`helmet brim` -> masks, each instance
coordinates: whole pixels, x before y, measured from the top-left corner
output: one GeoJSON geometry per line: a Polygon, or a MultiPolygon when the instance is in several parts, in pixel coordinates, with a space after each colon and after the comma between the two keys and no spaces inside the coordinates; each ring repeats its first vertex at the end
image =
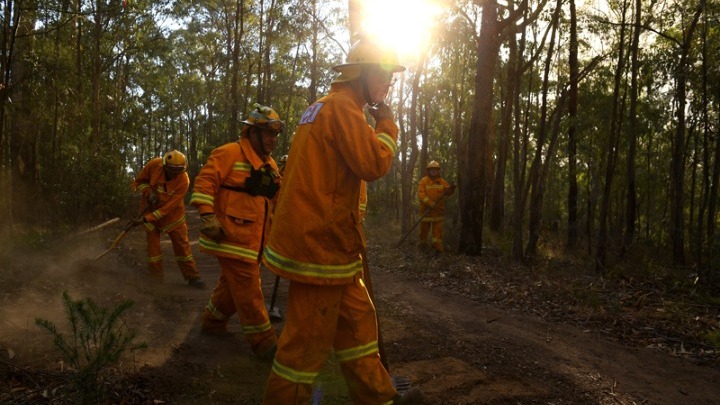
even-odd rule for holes
{"type": "Polygon", "coordinates": [[[389,64],[367,63],[346,63],[348,64],[335,65],[332,69],[337,72],[342,73],[350,68],[354,68],[358,67],[378,65],[384,70],[393,73],[402,72],[406,70],[405,66],[394,64],[389,64]]]}

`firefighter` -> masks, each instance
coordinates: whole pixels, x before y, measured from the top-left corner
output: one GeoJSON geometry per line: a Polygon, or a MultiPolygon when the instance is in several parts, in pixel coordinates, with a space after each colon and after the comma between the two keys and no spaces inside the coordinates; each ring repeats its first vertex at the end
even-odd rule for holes
{"type": "Polygon", "coordinates": [[[221,275],[203,313],[202,331],[211,334],[225,334],[230,317],[237,313],[242,326],[244,337],[254,354],[262,358],[272,358],[277,342],[277,334],[270,322],[262,291],[259,265],[261,252],[267,239],[271,213],[280,182],[279,167],[270,155],[284,126],[277,113],[270,107],[256,104],[246,120],[238,141],[228,143],[213,150],[207,161],[196,178],[191,203],[197,207],[203,223],[199,239],[200,251],[216,256],[221,269],[221,275]]]}
{"type": "Polygon", "coordinates": [[[172,243],[176,261],[184,278],[191,287],[204,288],[205,284],[201,279],[194,260],[188,238],[188,229],[185,216],[184,198],[189,188],[189,178],[186,172],[187,163],[185,155],[176,150],[168,151],[162,158],[154,158],[147,163],[132,184],[133,189],[141,191],[142,196],[140,209],[142,213],[136,220],[139,224],[144,224],[147,236],[148,263],[150,275],[158,281],[162,282],[163,278],[162,254],[160,244],[161,233],[167,233],[172,243]]]}
{"type": "Polygon", "coordinates": [[[309,404],[311,399],[314,381],[332,351],[339,362],[353,402],[357,404],[416,404],[422,394],[415,388],[402,397],[398,395],[385,368],[380,362],[376,311],[362,280],[363,265],[360,256],[363,244],[359,208],[361,182],[377,180],[388,172],[397,149],[396,143],[398,132],[391,109],[383,102],[393,82],[394,73],[405,70],[397,61],[397,56],[367,39],[361,39],[351,47],[345,64],[333,67],[340,74],[332,83],[329,93],[307,108],[301,118],[292,144],[263,262],[272,272],[289,280],[286,319],[264,395],[264,405],[309,404]],[[376,122],[375,128],[368,127],[363,109],[367,104],[375,107],[368,110],[376,122]]]}
{"type": "Polygon", "coordinates": [[[450,184],[440,176],[440,164],[433,160],[427,164],[427,175],[420,180],[418,187],[419,212],[422,217],[420,227],[420,240],[421,244],[425,244],[430,231],[432,228],[432,246],[438,253],[444,253],[443,234],[444,217],[445,197],[453,194],[455,190],[455,185],[450,184]]]}

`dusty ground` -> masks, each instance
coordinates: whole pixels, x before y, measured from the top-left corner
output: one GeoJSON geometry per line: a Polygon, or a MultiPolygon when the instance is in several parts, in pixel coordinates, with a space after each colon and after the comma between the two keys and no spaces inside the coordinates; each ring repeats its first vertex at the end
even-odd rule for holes
{"type": "MultiPolygon", "coordinates": [[[[720,330],[719,306],[684,304],[681,316],[668,292],[646,284],[634,285],[631,281],[611,282],[587,275],[580,269],[556,272],[551,267],[530,269],[511,265],[489,255],[481,259],[448,254],[441,257],[420,252],[412,241],[396,250],[397,232],[381,231],[370,223],[368,253],[383,337],[391,374],[409,377],[426,395],[427,404],[720,404],[720,369],[716,347],[700,342],[699,335],[720,330]]],[[[121,229],[122,224],[75,240],[57,241],[50,252],[0,252],[13,258],[0,272],[0,404],[70,403],[63,364],[48,335],[33,323],[37,316],[63,325],[62,291],[68,291],[73,298],[89,298],[109,307],[127,298],[136,302],[124,319],[149,347],[129,355],[117,368],[112,403],[183,404],[259,404],[271,364],[254,358],[243,342],[238,321],[231,324],[232,337],[219,338],[199,334],[200,315],[219,273],[215,260],[193,248],[201,273],[210,286],[204,291],[185,286],[173,262],[168,240],[165,251],[165,284],[151,285],[144,274],[144,233],[138,229],[131,231],[118,250],[97,261],[92,260],[121,229]]],[[[337,366],[330,360],[318,383],[318,403],[335,405],[350,403],[337,366]]],[[[269,303],[274,277],[263,269],[263,285],[269,303]]],[[[284,310],[287,282],[281,281],[276,305],[284,310]]]]}

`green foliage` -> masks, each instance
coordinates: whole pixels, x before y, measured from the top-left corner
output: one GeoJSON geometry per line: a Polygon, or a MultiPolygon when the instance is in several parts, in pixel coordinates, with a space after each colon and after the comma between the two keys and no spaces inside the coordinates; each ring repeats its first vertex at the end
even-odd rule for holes
{"type": "Polygon", "coordinates": [[[132,301],[126,300],[110,310],[99,306],[89,298],[75,301],[64,291],[62,297],[71,330],[71,334],[67,336],[61,333],[53,322],[40,318],[35,319],[36,325],[48,331],[53,337],[54,344],[60,351],[64,360],[76,371],[70,380],[76,389],[80,400],[83,404],[95,403],[106,394],[103,373],[107,368],[116,364],[125,352],[147,347],[145,343],[135,343],[135,333],[127,329],[120,317],[133,305],[132,301]]]}
{"type": "Polygon", "coordinates": [[[704,339],[707,341],[710,346],[712,346],[716,348],[720,348],[720,330],[712,330],[714,331],[709,331],[704,335],[704,339]]]}

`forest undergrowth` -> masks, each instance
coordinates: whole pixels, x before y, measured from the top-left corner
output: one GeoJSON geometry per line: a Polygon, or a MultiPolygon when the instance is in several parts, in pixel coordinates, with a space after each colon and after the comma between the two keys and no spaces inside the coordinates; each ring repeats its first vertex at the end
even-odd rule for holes
{"type": "Polygon", "coordinates": [[[664,351],[672,355],[687,357],[700,364],[720,367],[720,280],[702,276],[693,268],[668,266],[669,259],[658,247],[635,246],[619,261],[602,273],[597,272],[587,251],[567,251],[561,242],[556,242],[557,233],[544,235],[539,254],[532,263],[518,263],[509,259],[501,241],[494,241],[484,248],[482,257],[472,257],[456,254],[441,255],[430,253],[430,249],[413,244],[402,248],[402,263],[392,263],[393,255],[383,256],[383,249],[369,249],[369,255],[378,257],[373,261],[393,272],[410,272],[427,287],[435,288],[514,311],[538,316],[547,321],[572,324],[586,331],[594,331],[627,345],[664,351]]]}

